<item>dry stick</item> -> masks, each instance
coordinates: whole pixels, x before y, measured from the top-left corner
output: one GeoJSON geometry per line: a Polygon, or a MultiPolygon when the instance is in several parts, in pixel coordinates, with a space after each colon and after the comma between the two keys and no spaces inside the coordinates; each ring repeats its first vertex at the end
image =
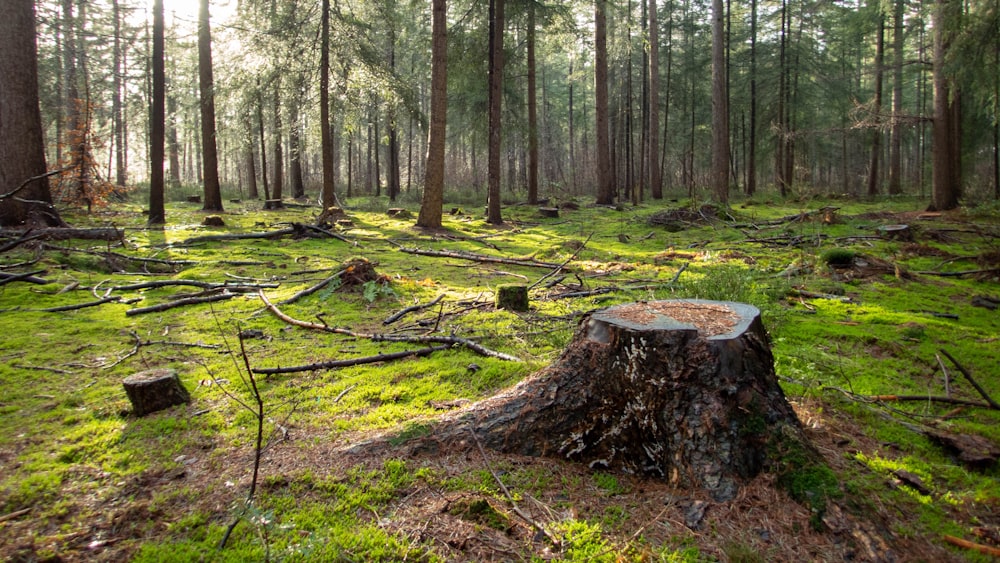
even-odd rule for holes
{"type": "Polygon", "coordinates": [[[582,244],[575,250],[571,256],[558,266],[549,272],[527,288],[529,291],[551,276],[555,275],[563,269],[570,261],[574,260],[592,238],[595,232],[592,232],[582,244]]]}
{"type": "Polygon", "coordinates": [[[462,252],[425,250],[414,248],[399,248],[401,252],[425,256],[453,258],[486,263],[497,263],[530,267],[548,268],[550,269],[562,267],[558,264],[530,259],[523,259],[496,257],[478,254],[462,252]]]}
{"type": "MultiPolygon", "coordinates": [[[[98,306],[107,303],[122,301],[122,297],[106,297],[93,301],[72,305],[68,305],[42,309],[38,311],[45,312],[60,312],[76,310],[91,307],[98,306]]],[[[140,299],[135,299],[134,300],[130,300],[127,302],[135,302],[140,299]]]]}
{"type": "Polygon", "coordinates": [[[919,401],[923,401],[963,405],[987,408],[991,408],[989,404],[979,401],[970,400],[955,398],[948,396],[914,395],[859,395],[858,398],[876,401],[897,401],[902,402],[919,401]]]}
{"type": "Polygon", "coordinates": [[[441,294],[429,303],[423,304],[419,304],[407,307],[391,315],[383,321],[383,325],[388,325],[398,320],[407,314],[434,306],[443,299],[444,294],[441,294]]]}
{"type": "Polygon", "coordinates": [[[0,272],[0,285],[13,282],[20,281],[42,285],[50,283],[49,281],[35,277],[35,274],[43,274],[47,271],[43,269],[25,273],[17,274],[12,274],[0,272]]]}
{"type": "Polygon", "coordinates": [[[561,545],[560,539],[556,538],[547,530],[530,516],[521,510],[510,492],[490,465],[488,457],[474,429],[470,425],[469,430],[482,456],[487,469],[491,474],[510,504],[513,511],[526,522],[547,538],[553,545],[557,546],[561,545]]]}
{"type": "Polygon", "coordinates": [[[354,389],[358,385],[352,384],[340,392],[333,401],[334,404],[339,403],[342,398],[349,392],[354,389]]]}
{"type": "Polygon", "coordinates": [[[940,353],[935,355],[937,361],[943,372],[944,380],[945,395],[950,397],[950,377],[948,371],[941,358],[940,353]]]}
{"type": "Polygon", "coordinates": [[[291,304],[302,298],[310,295],[320,290],[325,287],[334,280],[339,278],[347,269],[341,269],[341,270],[310,287],[295,294],[291,297],[278,303],[281,304],[291,304]]]}
{"type": "Polygon", "coordinates": [[[132,309],[126,311],[126,316],[131,316],[148,313],[165,311],[172,308],[194,304],[207,303],[230,299],[236,296],[236,294],[230,293],[222,293],[224,294],[213,295],[202,297],[189,297],[152,306],[132,309]]]}
{"type": "Polygon", "coordinates": [[[948,535],[943,535],[942,538],[948,543],[950,543],[956,546],[986,554],[996,557],[1000,557],[1000,548],[990,546],[976,543],[956,537],[948,535]]]}
{"type": "Polygon", "coordinates": [[[0,516],[0,522],[4,522],[10,520],[12,520],[29,513],[33,509],[29,508],[24,509],[13,512],[0,516]]]}
{"type": "Polygon", "coordinates": [[[961,277],[969,275],[992,274],[1000,273],[1000,268],[992,268],[988,269],[972,270],[949,272],[923,271],[916,272],[917,274],[944,277],[961,277]]]}
{"type": "Polygon", "coordinates": [[[332,327],[324,323],[314,323],[293,318],[284,313],[268,300],[262,290],[257,293],[267,309],[280,319],[289,324],[299,327],[358,338],[362,338],[377,342],[395,342],[430,343],[456,345],[462,345],[481,355],[519,363],[521,359],[511,355],[495,351],[469,339],[455,336],[435,336],[431,335],[419,336],[404,336],[362,333],[342,328],[332,327]]]}
{"type": "Polygon", "coordinates": [[[277,288],[281,284],[275,283],[266,283],[254,284],[240,283],[218,282],[209,282],[194,280],[185,280],[178,279],[174,280],[160,280],[136,283],[120,286],[116,286],[110,289],[117,291],[130,291],[134,290],[178,286],[187,286],[198,287],[204,289],[210,289],[225,288],[230,290],[244,288],[248,290],[255,290],[263,288],[277,288]]]}
{"type": "Polygon", "coordinates": [[[959,370],[973,386],[986,401],[993,410],[1000,410],[1000,404],[996,403],[963,366],[950,354],[946,350],[942,349],[939,351],[946,356],[959,370]]]}
{"type": "Polygon", "coordinates": [[[421,357],[429,355],[434,352],[449,349],[451,345],[440,345],[414,350],[410,350],[342,360],[333,360],[305,365],[274,368],[255,368],[254,372],[258,374],[267,375],[293,373],[326,369],[330,369],[395,360],[415,356],[421,357]]]}
{"type": "Polygon", "coordinates": [[[32,236],[30,235],[33,229],[28,229],[17,239],[0,247],[0,253],[8,251],[24,243],[44,237],[44,234],[36,234],[32,236]]]}

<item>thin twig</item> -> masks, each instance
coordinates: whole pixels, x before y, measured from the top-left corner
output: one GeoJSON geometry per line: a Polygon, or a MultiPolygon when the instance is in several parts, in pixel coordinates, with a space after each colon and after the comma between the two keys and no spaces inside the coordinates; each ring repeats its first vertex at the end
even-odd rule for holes
{"type": "Polygon", "coordinates": [[[273,368],[255,368],[254,373],[265,375],[284,374],[329,369],[389,361],[416,356],[426,356],[434,352],[449,349],[450,345],[440,345],[414,350],[410,350],[342,360],[333,360],[305,365],[273,368]]]}
{"type": "Polygon", "coordinates": [[[594,235],[593,231],[582,244],[573,252],[571,256],[558,266],[549,272],[527,288],[529,291],[551,276],[555,275],[559,272],[571,261],[575,259],[578,255],[586,246],[594,235]]]}
{"type": "Polygon", "coordinates": [[[940,352],[946,356],[959,370],[986,401],[993,410],[1000,410],[1000,404],[993,400],[990,396],[961,364],[949,353],[945,350],[941,348],[940,352]]]}
{"type": "Polygon", "coordinates": [[[407,314],[424,309],[432,307],[442,300],[444,298],[444,294],[440,294],[435,299],[428,303],[424,304],[418,304],[407,307],[389,316],[383,321],[383,325],[388,325],[398,320],[407,314]]]}
{"type": "Polygon", "coordinates": [[[322,289],[346,272],[346,268],[341,270],[308,288],[298,292],[292,296],[278,303],[284,305],[293,303],[302,298],[310,295],[322,289]]]}

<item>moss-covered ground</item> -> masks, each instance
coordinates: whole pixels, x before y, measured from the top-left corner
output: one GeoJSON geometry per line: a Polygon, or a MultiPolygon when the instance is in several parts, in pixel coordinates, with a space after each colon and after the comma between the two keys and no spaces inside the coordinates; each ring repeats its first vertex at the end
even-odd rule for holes
{"type": "Polygon", "coordinates": [[[871,396],[914,395],[985,401],[942,351],[950,353],[993,399],[1000,399],[1000,312],[987,306],[1000,298],[1000,215],[995,207],[924,216],[919,200],[848,201],[741,201],[722,214],[686,201],[654,202],[617,209],[580,204],[548,219],[526,204],[506,206],[504,227],[486,225],[477,207],[447,215],[440,232],[417,230],[412,217],[389,217],[386,199],[364,198],[345,205],[353,225],[338,228],[344,238],[281,238],[184,243],[197,236],[271,231],[314,220],[320,209],[303,205],[263,212],[259,202],[227,203],[223,227],[204,227],[198,204],[171,202],[165,229],[146,229],[140,205],[123,203],[90,215],[66,212],[70,224],[124,228],[123,242],[35,241],[0,254],[4,272],[40,271],[47,284],[9,283],[0,286],[0,553],[4,560],[248,561],[400,560],[749,561],[865,559],[873,554],[904,560],[990,560],[990,556],[946,542],[946,535],[996,549],[1000,538],[1000,473],[995,462],[969,465],[921,430],[930,428],[1000,443],[1000,411],[980,406],[921,401],[874,400],[871,396]],[[560,460],[522,458],[464,448],[432,456],[396,451],[366,454],[363,442],[376,434],[421,435],[442,412],[497,393],[552,361],[568,341],[581,314],[623,302],[669,298],[725,299],[751,303],[762,309],[783,387],[827,465],[816,470],[827,502],[819,515],[810,489],[784,490],[770,474],[757,477],[729,504],[633,476],[595,472],[560,460]],[[275,304],[327,278],[357,256],[372,262],[380,278],[355,286],[335,283],[280,309],[294,319],[371,334],[457,336],[521,360],[484,356],[459,346],[423,357],[254,378],[264,405],[264,445],[254,503],[245,507],[253,466],[257,419],[241,346],[252,369],[296,366],[422,348],[425,344],[381,341],[293,326],[267,311],[255,290],[220,301],[140,314],[126,312],[203,291],[190,286],[119,290],[141,281],[182,280],[268,285],[264,294],[275,304]],[[140,418],[133,417],[121,381],[129,375],[153,367],[175,368],[193,402],[140,418]],[[564,272],[545,278],[553,269],[413,254],[408,249],[448,251],[567,264],[564,272]],[[531,309],[524,314],[494,309],[494,291],[500,284],[539,282],[530,291],[531,309]],[[882,239],[878,226],[910,224],[913,240],[882,239]],[[121,300],[60,313],[41,310],[107,297],[121,300]],[[440,298],[439,303],[385,324],[392,313],[440,298]],[[236,517],[242,517],[222,551],[217,546],[236,517]],[[791,217],[829,206],[839,210],[791,217]]]}

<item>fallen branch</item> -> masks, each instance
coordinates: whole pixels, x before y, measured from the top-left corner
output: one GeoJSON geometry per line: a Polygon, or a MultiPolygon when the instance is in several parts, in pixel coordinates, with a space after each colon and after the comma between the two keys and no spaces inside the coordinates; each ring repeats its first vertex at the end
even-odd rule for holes
{"type": "MultiPolygon", "coordinates": [[[[67,240],[74,239],[91,240],[114,241],[122,240],[124,235],[123,231],[113,227],[101,228],[81,228],[59,227],[34,229],[32,238],[36,239],[57,240],[67,240]]],[[[23,232],[16,230],[0,230],[0,237],[6,237],[10,238],[23,236],[23,232]]]]}
{"type": "Polygon", "coordinates": [[[31,507],[16,511],[0,516],[0,522],[4,522],[15,519],[21,516],[28,514],[32,510],[31,507]]]}
{"type": "Polygon", "coordinates": [[[520,358],[490,349],[469,339],[453,336],[436,336],[432,335],[416,336],[391,335],[364,333],[357,332],[347,329],[330,326],[324,323],[314,323],[293,318],[284,313],[267,298],[263,291],[259,291],[258,294],[267,309],[280,319],[287,323],[304,328],[353,337],[366,339],[377,342],[398,342],[443,344],[464,346],[481,355],[520,363],[520,358]]]}
{"type": "Polygon", "coordinates": [[[465,252],[425,250],[414,248],[398,248],[401,252],[423,256],[453,258],[484,263],[496,263],[529,267],[536,267],[554,269],[563,267],[562,265],[554,263],[538,261],[533,259],[524,259],[497,257],[465,252]]]}
{"type": "Polygon", "coordinates": [[[20,245],[30,241],[42,238],[45,235],[31,235],[33,229],[29,229],[24,231],[19,238],[6,244],[0,248],[0,253],[8,251],[20,245]]]}
{"type": "Polygon", "coordinates": [[[333,403],[339,403],[342,398],[348,393],[352,390],[358,386],[356,384],[352,384],[343,390],[334,398],[333,403]]]}
{"type": "Polygon", "coordinates": [[[520,509],[513,496],[494,470],[489,463],[489,459],[480,441],[473,428],[470,426],[469,431],[473,438],[482,457],[487,469],[491,474],[508,501],[514,513],[534,528],[555,546],[561,545],[560,540],[552,535],[546,528],[536,521],[529,515],[520,509]]]}
{"type": "Polygon", "coordinates": [[[852,298],[847,296],[842,296],[824,293],[820,293],[796,288],[789,289],[789,295],[799,297],[814,299],[825,299],[839,301],[843,303],[852,303],[854,302],[852,298]]]}
{"type": "Polygon", "coordinates": [[[442,300],[445,294],[441,294],[429,303],[423,304],[419,304],[407,307],[389,316],[383,321],[383,325],[388,325],[398,320],[409,313],[432,307],[442,300]]]}
{"type": "Polygon", "coordinates": [[[990,396],[979,384],[965,368],[949,353],[945,350],[941,348],[940,352],[946,356],[959,370],[986,401],[993,410],[1000,410],[1000,404],[993,400],[990,396]]]}
{"type": "MultiPolygon", "coordinates": [[[[62,312],[82,309],[101,305],[106,303],[119,302],[123,299],[117,296],[115,297],[106,297],[93,301],[72,305],[68,305],[56,307],[41,309],[38,311],[45,312],[62,312]]],[[[139,299],[131,300],[128,302],[135,302],[139,299]]]]}
{"type": "Polygon", "coordinates": [[[541,283],[548,278],[558,273],[571,261],[577,257],[579,253],[584,249],[595,233],[592,232],[582,244],[573,252],[571,256],[553,270],[549,272],[527,288],[529,291],[541,283]]]}
{"type": "Polygon", "coordinates": [[[46,273],[46,270],[37,270],[31,272],[15,274],[0,272],[0,285],[20,281],[41,285],[49,284],[50,282],[41,278],[33,277],[37,274],[42,274],[46,273]]]}
{"type": "Polygon", "coordinates": [[[232,233],[198,236],[169,245],[174,247],[183,246],[206,242],[237,240],[274,239],[289,236],[311,237],[311,232],[334,238],[346,242],[352,242],[346,237],[319,227],[292,222],[288,228],[265,232],[247,233],[232,233]]]}
{"type": "Polygon", "coordinates": [[[614,292],[619,289],[612,287],[602,287],[593,290],[572,292],[560,294],[552,297],[552,299],[558,299],[573,298],[594,296],[614,292]]]}
{"type": "Polygon", "coordinates": [[[420,357],[429,355],[434,352],[449,349],[451,345],[440,345],[414,350],[410,350],[342,360],[333,360],[305,365],[274,368],[254,368],[254,373],[266,375],[284,374],[346,367],[397,360],[415,356],[420,357]]]}
{"type": "Polygon", "coordinates": [[[1000,548],[985,545],[976,543],[949,535],[943,535],[942,537],[946,542],[956,546],[986,554],[991,555],[994,557],[1000,557],[1000,548]]]}
{"type": "Polygon", "coordinates": [[[215,302],[229,299],[237,295],[233,293],[224,293],[220,294],[212,295],[201,297],[188,297],[152,306],[132,309],[126,311],[126,316],[132,316],[154,312],[159,312],[186,305],[215,302]]]}
{"type": "Polygon", "coordinates": [[[281,284],[275,283],[258,283],[250,284],[241,282],[237,283],[223,282],[207,282],[195,280],[171,279],[173,280],[158,280],[120,286],[109,288],[113,291],[131,291],[143,289],[158,288],[176,286],[187,286],[196,287],[208,290],[215,289],[225,289],[237,292],[244,292],[255,291],[264,288],[277,288],[281,284]]]}
{"type": "Polygon", "coordinates": [[[944,277],[961,277],[971,275],[994,274],[1000,274],[1000,268],[992,268],[988,269],[970,270],[949,272],[923,271],[916,272],[917,274],[944,277]]]}
{"type": "Polygon", "coordinates": [[[860,395],[856,398],[866,399],[874,401],[898,402],[932,402],[972,406],[984,408],[992,408],[989,404],[979,401],[969,400],[945,396],[917,395],[860,395]]]}
{"type": "Polygon", "coordinates": [[[347,269],[341,269],[341,270],[310,287],[295,294],[291,297],[280,302],[280,304],[291,304],[302,298],[312,294],[320,290],[325,287],[334,280],[339,278],[347,269]]]}

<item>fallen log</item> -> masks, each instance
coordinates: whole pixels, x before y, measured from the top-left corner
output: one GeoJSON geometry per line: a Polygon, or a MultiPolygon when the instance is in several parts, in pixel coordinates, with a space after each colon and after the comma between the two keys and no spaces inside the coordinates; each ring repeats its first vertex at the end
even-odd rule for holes
{"type": "Polygon", "coordinates": [[[160,312],[174,308],[188,305],[215,302],[230,299],[237,295],[233,293],[222,293],[220,294],[212,295],[201,297],[190,297],[179,299],[156,305],[145,307],[130,309],[126,311],[126,316],[132,316],[154,312],[160,312]]]}
{"type": "Polygon", "coordinates": [[[46,273],[46,270],[37,270],[35,271],[17,274],[2,272],[0,272],[0,285],[19,281],[41,285],[51,283],[50,281],[40,278],[34,276],[37,274],[42,274],[46,273]]]}

